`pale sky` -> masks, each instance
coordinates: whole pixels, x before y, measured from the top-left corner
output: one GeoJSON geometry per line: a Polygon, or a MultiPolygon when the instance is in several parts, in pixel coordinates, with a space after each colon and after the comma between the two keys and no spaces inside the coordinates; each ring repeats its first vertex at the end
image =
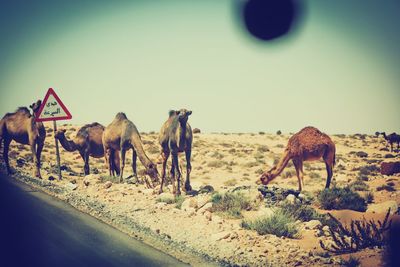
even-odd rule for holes
{"type": "Polygon", "coordinates": [[[206,132],[277,132],[295,132],[308,125],[313,125],[328,133],[373,133],[377,131],[400,132],[400,29],[400,0],[377,1],[373,0],[298,1],[305,4],[303,16],[288,37],[265,43],[259,42],[245,32],[240,18],[235,11],[235,1],[216,0],[88,1],[19,1],[3,2],[0,11],[0,115],[13,111],[19,106],[27,106],[39,99],[43,99],[48,88],[52,86],[72,114],[73,120],[58,123],[86,124],[96,121],[108,126],[117,112],[125,112],[141,131],[158,131],[168,115],[168,110],[184,108],[194,111],[189,121],[193,127],[197,127],[206,132]]]}

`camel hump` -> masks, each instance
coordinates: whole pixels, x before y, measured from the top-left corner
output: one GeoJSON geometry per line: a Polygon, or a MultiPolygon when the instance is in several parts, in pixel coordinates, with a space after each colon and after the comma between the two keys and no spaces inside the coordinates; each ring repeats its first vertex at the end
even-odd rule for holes
{"type": "Polygon", "coordinates": [[[15,112],[7,113],[2,117],[4,118],[14,115],[19,114],[23,114],[28,116],[29,118],[31,115],[30,110],[26,107],[18,107],[15,112]]]}
{"type": "Polygon", "coordinates": [[[115,119],[119,120],[123,120],[128,118],[127,117],[125,113],[121,112],[120,112],[116,114],[115,119]]]}
{"type": "Polygon", "coordinates": [[[104,126],[101,124],[97,122],[92,122],[94,123],[88,124],[83,126],[82,128],[89,128],[96,127],[100,127],[104,129],[104,126]]]}
{"type": "Polygon", "coordinates": [[[177,111],[173,110],[170,110],[169,113],[169,117],[171,117],[175,115],[177,115],[177,111]]]}

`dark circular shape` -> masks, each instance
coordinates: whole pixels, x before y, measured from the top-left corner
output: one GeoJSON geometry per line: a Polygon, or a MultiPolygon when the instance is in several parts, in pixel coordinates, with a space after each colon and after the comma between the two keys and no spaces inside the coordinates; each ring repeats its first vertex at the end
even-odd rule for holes
{"type": "Polygon", "coordinates": [[[293,0],[249,0],[244,4],[243,11],[243,16],[246,28],[252,35],[262,40],[272,40],[288,33],[293,23],[296,12],[296,7],[293,0]]]}

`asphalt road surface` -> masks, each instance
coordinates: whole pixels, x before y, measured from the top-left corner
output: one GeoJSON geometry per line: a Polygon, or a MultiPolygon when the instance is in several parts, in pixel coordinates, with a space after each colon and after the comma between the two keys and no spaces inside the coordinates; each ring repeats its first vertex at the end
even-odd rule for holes
{"type": "Polygon", "coordinates": [[[150,247],[91,217],[56,199],[38,191],[5,175],[0,174],[0,266],[85,266],[184,266],[184,264],[170,256],[150,247]]]}

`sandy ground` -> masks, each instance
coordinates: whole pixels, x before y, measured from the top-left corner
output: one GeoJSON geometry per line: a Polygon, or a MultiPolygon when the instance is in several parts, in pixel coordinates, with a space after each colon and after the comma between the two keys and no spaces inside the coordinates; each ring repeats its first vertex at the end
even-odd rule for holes
{"type": "MultiPolygon", "coordinates": [[[[272,235],[259,236],[255,231],[240,228],[241,219],[227,219],[215,214],[205,215],[195,209],[185,211],[177,208],[172,204],[161,203],[157,201],[157,195],[143,185],[113,183],[111,187],[105,188],[99,177],[108,173],[104,160],[90,158],[91,173],[99,173],[85,178],[90,181],[89,186],[84,185],[83,162],[78,152],[67,152],[60,145],[63,180],[51,182],[59,185],[68,186],[72,183],[77,184],[76,192],[99,201],[131,216],[159,234],[186,244],[207,254],[230,264],[263,266],[267,263],[274,265],[297,265],[314,266],[338,264],[338,259],[334,257],[324,258],[319,256],[322,251],[318,243],[320,239],[313,230],[303,230],[299,239],[278,238],[272,235]]],[[[240,186],[249,186],[256,188],[255,183],[263,171],[273,166],[279,159],[287,143],[290,134],[281,135],[258,133],[234,134],[217,133],[213,134],[195,134],[192,155],[191,183],[194,190],[209,184],[217,191],[222,192],[240,186]]],[[[337,186],[344,186],[357,179],[363,166],[378,165],[382,162],[399,160],[400,154],[388,151],[382,137],[360,135],[337,135],[331,136],[336,146],[336,163],[333,181],[337,186]],[[356,154],[360,151],[368,153],[365,158],[356,154]]],[[[375,172],[368,175],[368,188],[374,195],[374,204],[392,200],[400,204],[400,175],[385,176],[375,172]],[[378,187],[393,182],[394,191],[377,190],[378,187]]],[[[325,163],[316,161],[304,164],[306,193],[315,196],[324,187],[326,180],[325,163]]],[[[47,136],[42,155],[42,178],[47,181],[50,176],[56,177],[55,166],[56,162],[54,140],[51,125],[46,123],[47,136]]],[[[10,165],[23,174],[32,174],[31,154],[28,146],[19,145],[13,142],[10,149],[10,165]]],[[[147,155],[155,162],[160,163],[160,153],[157,137],[157,133],[142,133],[142,138],[147,155]]],[[[290,163],[280,176],[272,182],[279,187],[297,189],[297,180],[294,167],[290,163]]],[[[361,261],[363,266],[381,266],[381,249],[368,249],[355,254],[361,261]]],[[[352,219],[368,218],[381,219],[385,214],[362,213],[351,211],[333,211],[334,215],[344,221],[352,219]]],[[[67,129],[66,136],[70,138],[74,136],[79,126],[65,125],[58,128],[67,129]]],[[[131,154],[129,150],[124,176],[128,177],[132,174],[131,163],[131,154]]],[[[245,219],[257,217],[257,211],[243,212],[245,219]]],[[[195,200],[199,203],[210,201],[208,196],[197,196],[195,200]]],[[[185,171],[185,157],[181,154],[179,162],[185,171]]],[[[142,165],[138,162],[139,175],[143,170],[142,165]]],[[[254,199],[258,190],[253,189],[254,199]]],[[[161,171],[161,164],[157,169],[161,171]]],[[[360,192],[361,196],[367,192],[360,192]]]]}

